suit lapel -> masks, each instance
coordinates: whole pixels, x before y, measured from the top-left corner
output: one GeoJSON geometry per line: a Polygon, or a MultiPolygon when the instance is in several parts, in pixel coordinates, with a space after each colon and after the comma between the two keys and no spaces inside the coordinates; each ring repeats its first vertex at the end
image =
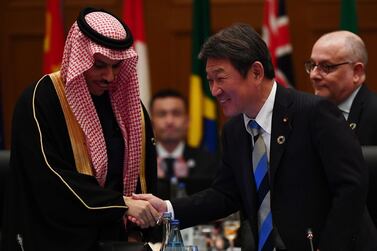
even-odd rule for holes
{"type": "Polygon", "coordinates": [[[186,161],[191,158],[192,158],[192,155],[190,150],[187,144],[185,142],[183,153],[183,157],[185,161],[186,161]]]}
{"type": "Polygon", "coordinates": [[[358,130],[358,126],[361,115],[363,109],[364,103],[367,98],[368,94],[368,90],[366,86],[364,85],[362,85],[353,102],[351,106],[351,108],[350,113],[347,120],[352,130],[356,131],[358,130]]]}
{"type": "MultiPolygon", "coordinates": [[[[246,130],[244,122],[242,114],[237,121],[237,125],[238,126],[234,127],[234,132],[240,132],[235,134],[234,140],[236,148],[235,151],[239,157],[236,161],[238,162],[233,166],[237,167],[237,176],[236,181],[242,183],[238,186],[242,188],[240,192],[242,197],[245,202],[244,208],[247,215],[248,215],[249,219],[256,219],[257,215],[256,214],[257,210],[256,205],[256,186],[252,166],[252,145],[251,136],[246,130]]],[[[251,228],[255,238],[257,238],[258,229],[257,226],[257,221],[251,220],[251,228]]]]}
{"type": "Polygon", "coordinates": [[[270,177],[271,181],[270,185],[272,191],[273,188],[275,177],[280,161],[286,147],[292,127],[292,116],[293,112],[290,108],[292,104],[292,98],[290,94],[292,90],[288,90],[283,88],[278,85],[275,100],[272,118],[271,140],[270,145],[270,177]]]}
{"type": "Polygon", "coordinates": [[[233,149],[237,151],[237,156],[241,156],[235,161],[239,161],[236,166],[240,167],[240,171],[242,183],[246,187],[245,191],[250,192],[252,195],[255,191],[255,182],[253,178],[252,163],[252,148],[251,135],[245,129],[243,118],[241,114],[238,121],[234,131],[240,133],[234,134],[236,135],[234,139],[236,143],[237,149],[233,149]]]}

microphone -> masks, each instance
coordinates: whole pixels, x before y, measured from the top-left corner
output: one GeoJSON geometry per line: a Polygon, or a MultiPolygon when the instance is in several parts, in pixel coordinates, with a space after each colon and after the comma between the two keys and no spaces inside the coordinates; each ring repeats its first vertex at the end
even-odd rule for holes
{"type": "Polygon", "coordinates": [[[17,234],[16,237],[18,243],[22,251],[24,251],[23,243],[23,239],[21,235],[22,234],[17,234]]]}
{"type": "Polygon", "coordinates": [[[307,233],[307,239],[309,240],[310,246],[310,250],[313,251],[314,251],[313,240],[314,236],[312,231],[311,228],[308,228],[307,233]]]}

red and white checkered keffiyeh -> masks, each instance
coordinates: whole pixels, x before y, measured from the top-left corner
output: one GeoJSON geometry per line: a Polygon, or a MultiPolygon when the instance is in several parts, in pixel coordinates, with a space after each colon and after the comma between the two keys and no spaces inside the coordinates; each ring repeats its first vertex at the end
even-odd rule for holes
{"type": "MultiPolygon", "coordinates": [[[[122,133],[125,142],[124,157],[123,179],[124,187],[124,195],[128,196],[135,191],[138,177],[141,160],[141,146],[142,142],[141,117],[141,109],[139,95],[138,79],[136,69],[137,59],[137,55],[133,48],[122,50],[115,50],[104,47],[92,41],[81,32],[76,21],[69,31],[65,45],[61,69],[61,74],[65,87],[65,91],[68,102],[85,135],[87,148],[94,168],[95,176],[101,186],[104,186],[107,173],[108,163],[105,140],[98,115],[88,89],[83,73],[92,67],[94,63],[94,54],[99,53],[113,60],[123,60],[119,73],[109,87],[109,93],[114,113],[122,133]]],[[[121,23],[115,18],[109,14],[100,11],[90,13],[85,16],[86,22],[95,30],[101,34],[114,39],[124,39],[127,35],[121,23]]]]}

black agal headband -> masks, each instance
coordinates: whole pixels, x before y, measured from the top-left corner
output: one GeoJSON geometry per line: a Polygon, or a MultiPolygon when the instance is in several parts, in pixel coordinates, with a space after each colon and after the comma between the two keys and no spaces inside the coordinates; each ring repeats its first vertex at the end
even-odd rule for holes
{"type": "Polygon", "coordinates": [[[130,30],[126,24],[121,20],[112,14],[104,10],[87,7],[80,11],[77,21],[78,26],[80,30],[84,35],[88,37],[93,41],[100,45],[104,46],[111,49],[120,50],[126,49],[130,48],[133,43],[133,38],[130,30]],[[93,12],[103,12],[108,14],[114,17],[121,23],[124,28],[126,32],[126,38],[121,40],[110,38],[103,35],[94,30],[86,21],[85,18],[86,15],[93,12]]]}

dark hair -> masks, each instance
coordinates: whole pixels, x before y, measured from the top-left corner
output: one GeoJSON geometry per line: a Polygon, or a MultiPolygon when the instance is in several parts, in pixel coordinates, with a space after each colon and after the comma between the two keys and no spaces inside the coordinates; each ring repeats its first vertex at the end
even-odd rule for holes
{"type": "Polygon", "coordinates": [[[175,90],[171,89],[161,89],[153,95],[149,105],[150,110],[151,110],[156,99],[165,98],[171,97],[181,99],[184,103],[185,108],[187,111],[188,103],[186,97],[184,96],[179,92],[175,90]]]}
{"type": "Polygon", "coordinates": [[[267,46],[258,33],[250,26],[246,24],[238,23],[240,24],[235,24],[220,31],[209,38],[204,44],[199,55],[199,59],[203,60],[206,62],[208,58],[223,59],[229,59],[230,63],[239,71],[241,75],[245,78],[251,66],[255,61],[259,61],[264,66],[264,74],[266,78],[271,79],[275,76],[270,54],[267,46]]]}

